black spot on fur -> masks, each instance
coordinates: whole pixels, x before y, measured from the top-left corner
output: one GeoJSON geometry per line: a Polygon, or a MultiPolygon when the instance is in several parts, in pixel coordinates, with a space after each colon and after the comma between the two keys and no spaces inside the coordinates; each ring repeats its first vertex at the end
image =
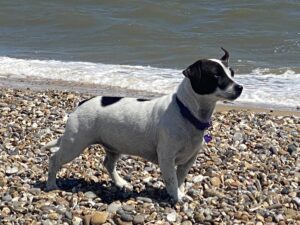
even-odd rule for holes
{"type": "Polygon", "coordinates": [[[91,97],[91,98],[83,100],[80,102],[79,101],[78,107],[82,105],[84,103],[96,97],[91,97]]]}
{"type": "Polygon", "coordinates": [[[224,89],[233,82],[229,79],[221,65],[216,62],[203,59],[205,60],[200,60],[196,62],[190,66],[185,70],[183,72],[184,75],[189,78],[193,89],[195,92],[202,95],[209,94],[213,93],[216,89],[218,86],[220,89],[224,89]]]}
{"type": "Polygon", "coordinates": [[[124,97],[107,97],[105,96],[101,98],[101,105],[103,106],[107,106],[115,103],[122,99],[124,97]]]}
{"type": "Polygon", "coordinates": [[[137,101],[142,102],[146,101],[150,101],[150,99],[144,99],[138,98],[137,101]]]}

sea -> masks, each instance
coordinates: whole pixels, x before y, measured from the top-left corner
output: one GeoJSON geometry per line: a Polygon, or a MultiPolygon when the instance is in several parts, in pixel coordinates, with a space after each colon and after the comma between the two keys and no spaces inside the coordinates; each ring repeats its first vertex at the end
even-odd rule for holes
{"type": "Polygon", "coordinates": [[[221,46],[230,52],[230,65],[235,71],[235,79],[244,86],[244,90],[236,104],[249,104],[271,108],[300,109],[300,0],[219,0],[211,1],[205,0],[173,1],[137,0],[128,1],[114,0],[12,0],[0,0],[0,79],[13,78],[21,78],[29,81],[40,80],[54,80],[105,86],[123,89],[144,91],[165,94],[172,92],[183,78],[182,71],[194,62],[203,58],[220,58],[223,54],[221,46]]]}

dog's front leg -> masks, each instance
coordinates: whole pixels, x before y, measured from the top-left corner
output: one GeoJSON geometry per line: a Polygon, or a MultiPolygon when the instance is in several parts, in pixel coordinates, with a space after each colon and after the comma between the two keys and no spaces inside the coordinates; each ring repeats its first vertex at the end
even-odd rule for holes
{"type": "Polygon", "coordinates": [[[173,139],[166,138],[165,134],[163,139],[161,135],[161,138],[158,144],[158,150],[157,148],[158,157],[158,161],[162,176],[165,182],[167,192],[175,202],[181,201],[183,196],[181,192],[178,187],[178,183],[175,164],[175,154],[177,146],[173,139]]]}
{"type": "Polygon", "coordinates": [[[187,175],[189,171],[196,159],[197,155],[197,153],[196,152],[186,163],[177,166],[177,174],[178,186],[183,193],[184,193],[184,185],[183,185],[185,178],[187,175]]]}

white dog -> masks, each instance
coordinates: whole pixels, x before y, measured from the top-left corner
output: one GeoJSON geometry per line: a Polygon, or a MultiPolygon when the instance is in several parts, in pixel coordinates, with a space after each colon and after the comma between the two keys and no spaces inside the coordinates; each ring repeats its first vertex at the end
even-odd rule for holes
{"type": "Polygon", "coordinates": [[[233,81],[234,71],[228,67],[229,53],[224,49],[225,55],[220,59],[204,59],[196,62],[183,71],[185,77],[178,87],[176,92],[162,97],[149,100],[131,98],[109,97],[97,97],[81,102],[75,112],[71,114],[67,122],[65,132],[62,137],[47,144],[44,148],[59,146],[59,150],[50,158],[47,188],[49,190],[56,189],[56,174],[62,165],[69,162],[82,153],[84,149],[93,144],[100,144],[104,146],[106,153],[104,164],[113,181],[118,187],[132,189],[131,185],[118,175],[116,168],[117,161],[122,154],[139,156],[159,165],[169,195],[176,201],[180,201],[184,195],[181,186],[201,147],[205,130],[209,127],[212,114],[218,100],[233,100],[239,97],[244,87],[233,81]]]}

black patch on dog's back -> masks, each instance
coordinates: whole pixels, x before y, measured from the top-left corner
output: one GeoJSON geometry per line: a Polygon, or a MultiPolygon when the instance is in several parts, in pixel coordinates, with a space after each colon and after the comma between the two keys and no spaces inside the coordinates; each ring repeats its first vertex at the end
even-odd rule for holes
{"type": "Polygon", "coordinates": [[[101,98],[101,105],[104,107],[115,103],[122,99],[124,97],[115,97],[105,96],[101,98]]]}
{"type": "Polygon", "coordinates": [[[84,103],[96,97],[91,97],[91,98],[83,100],[79,102],[78,107],[82,105],[84,103]]]}
{"type": "Polygon", "coordinates": [[[137,98],[137,101],[142,102],[146,101],[150,101],[150,99],[147,99],[137,98]]]}

